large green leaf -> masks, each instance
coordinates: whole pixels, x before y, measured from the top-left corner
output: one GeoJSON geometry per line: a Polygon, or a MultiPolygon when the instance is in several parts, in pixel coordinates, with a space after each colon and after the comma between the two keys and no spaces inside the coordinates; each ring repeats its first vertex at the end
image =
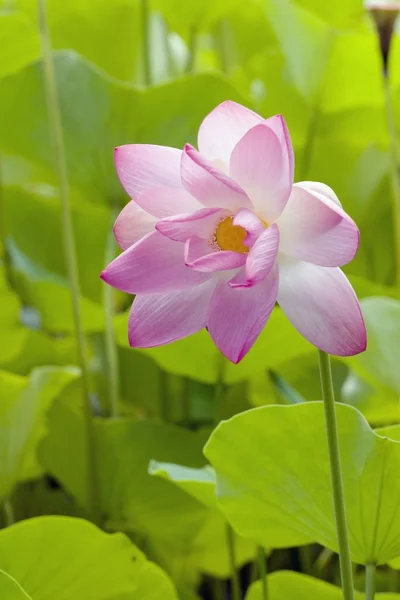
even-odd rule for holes
{"type": "MultiPolygon", "coordinates": [[[[269,596],[270,600],[341,600],[343,597],[341,589],[329,583],[311,577],[306,575],[289,571],[281,571],[274,573],[268,577],[269,596]]],[[[246,595],[245,600],[263,600],[262,582],[258,581],[251,585],[246,595]]],[[[382,600],[400,600],[400,595],[396,594],[379,593],[374,596],[382,600]]],[[[355,600],[364,600],[365,594],[356,591],[354,595],[355,600]]]]}
{"type": "Polygon", "coordinates": [[[17,12],[2,10],[0,5],[0,78],[16,71],[38,58],[40,51],[38,35],[34,27],[26,16],[17,12]]]}
{"type": "MultiPolygon", "coordinates": [[[[215,491],[216,483],[214,470],[208,466],[199,469],[184,467],[176,464],[151,461],[149,468],[149,473],[166,479],[174,483],[181,489],[197,500],[208,509],[207,520],[201,536],[208,548],[208,553],[198,554],[197,558],[203,572],[222,577],[229,577],[231,569],[227,541],[227,522],[217,503],[215,491]]],[[[235,534],[234,538],[235,552],[235,560],[238,567],[254,559],[256,549],[253,543],[235,534]]]]}
{"type": "Polygon", "coordinates": [[[61,390],[74,376],[74,372],[68,369],[44,368],[33,371],[29,379],[3,371],[0,374],[0,498],[1,500],[8,496],[19,479],[31,473],[34,468],[36,446],[39,439],[43,434],[44,422],[44,414],[51,403],[61,390]]]}
{"type": "Polygon", "coordinates": [[[366,352],[351,359],[351,364],[366,380],[384,387],[390,388],[398,394],[400,393],[400,375],[398,366],[400,359],[400,348],[398,343],[400,334],[400,302],[394,299],[382,297],[371,297],[363,300],[361,304],[368,332],[368,346],[366,352]]]}
{"type": "Polygon", "coordinates": [[[103,532],[87,521],[66,517],[40,517],[21,522],[0,532],[0,567],[6,570],[13,577],[37,600],[56,598],[60,600],[177,600],[177,595],[171,582],[159,567],[147,561],[144,556],[130,541],[127,537],[119,533],[111,535],[103,532]]]}
{"type": "MultiPolygon", "coordinates": [[[[215,430],[205,448],[205,454],[217,472],[217,493],[222,507],[233,526],[240,534],[273,547],[284,547],[316,541],[335,551],[337,550],[336,532],[331,493],[330,473],[325,430],[323,404],[318,401],[290,406],[266,406],[243,413],[222,424],[215,430]]],[[[400,482],[396,475],[400,466],[400,443],[375,434],[360,413],[351,407],[337,404],[337,413],[351,551],[354,562],[365,564],[369,562],[384,563],[400,555],[400,515],[397,510],[400,492],[400,482]]]]}
{"type": "MultiPolygon", "coordinates": [[[[223,378],[226,383],[236,383],[268,368],[274,368],[285,361],[305,355],[313,351],[313,347],[299,334],[289,322],[281,310],[277,308],[273,312],[267,325],[261,334],[254,347],[245,358],[237,366],[223,359],[206,331],[204,330],[188,338],[173,343],[168,346],[139,350],[145,354],[152,357],[163,369],[179,375],[184,375],[208,383],[216,382],[220,368],[220,362],[223,361],[223,378]],[[198,367],[200,361],[202,366],[200,371],[198,367]]],[[[119,344],[128,346],[127,335],[127,315],[117,317],[116,322],[117,339],[119,344]]]]}
{"type": "Polygon", "coordinates": [[[0,569],[0,591],[1,597],[7,600],[32,600],[31,596],[28,596],[18,583],[9,575],[0,569]]]}
{"type": "MultiPolygon", "coordinates": [[[[137,81],[139,66],[139,52],[141,41],[140,1],[136,0],[114,0],[110,2],[106,0],[70,0],[66,2],[60,2],[56,0],[48,0],[47,7],[49,25],[53,48],[58,49],[73,49],[116,78],[132,82],[137,81]]],[[[32,27],[37,28],[37,8],[35,0],[15,0],[14,5],[30,18],[32,27]]]]}

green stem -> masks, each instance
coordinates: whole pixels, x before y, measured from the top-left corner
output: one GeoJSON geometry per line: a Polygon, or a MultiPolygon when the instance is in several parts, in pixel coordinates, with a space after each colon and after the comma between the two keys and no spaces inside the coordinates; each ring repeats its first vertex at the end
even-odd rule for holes
{"type": "Polygon", "coordinates": [[[150,34],[150,19],[149,0],[141,0],[141,8],[142,30],[142,48],[143,70],[144,83],[147,86],[151,85],[152,81],[151,64],[151,57],[150,34]]]}
{"type": "Polygon", "coordinates": [[[235,542],[233,530],[228,523],[226,529],[228,551],[229,559],[231,574],[232,596],[232,600],[241,600],[241,594],[238,573],[236,569],[236,563],[235,542]]]}
{"type": "Polygon", "coordinates": [[[258,550],[258,557],[259,573],[262,584],[262,600],[268,600],[269,596],[268,590],[267,567],[265,552],[263,547],[258,547],[257,552],[258,550]]]}
{"type": "Polygon", "coordinates": [[[230,59],[228,45],[226,23],[225,21],[220,21],[216,27],[214,35],[214,39],[215,45],[219,58],[220,64],[220,68],[223,73],[228,73],[230,64],[230,59]]]}
{"type": "Polygon", "coordinates": [[[374,563],[367,563],[365,571],[365,585],[366,597],[365,595],[366,600],[374,600],[375,596],[375,583],[376,567],[374,563]]]}
{"type": "MultiPolygon", "coordinates": [[[[109,407],[109,415],[113,418],[118,417],[119,380],[118,353],[116,343],[113,323],[114,309],[114,300],[115,294],[114,290],[111,286],[103,285],[103,302],[105,321],[105,352],[107,367],[108,395],[109,407]]],[[[109,263],[115,258],[116,248],[112,227],[110,230],[106,243],[105,264],[109,263]]],[[[115,213],[113,210],[112,219],[113,223],[115,219],[115,213]]]]}
{"type": "Polygon", "coordinates": [[[189,40],[189,53],[187,62],[185,70],[186,73],[190,73],[194,70],[195,66],[196,55],[197,49],[197,34],[196,30],[193,26],[190,31],[189,40]]]}
{"type": "Polygon", "coordinates": [[[311,108],[311,113],[306,133],[306,137],[303,152],[301,159],[300,172],[300,180],[302,181],[307,180],[309,173],[312,160],[313,151],[314,143],[317,133],[319,118],[319,111],[317,107],[318,103],[315,106],[311,108]]]}
{"type": "Polygon", "coordinates": [[[400,286],[400,174],[399,169],[400,165],[399,160],[396,129],[390,90],[389,79],[387,74],[383,73],[383,83],[384,87],[386,115],[390,142],[390,156],[391,178],[393,197],[392,211],[393,217],[393,230],[395,250],[395,276],[396,284],[400,286]]]}
{"type": "Polygon", "coordinates": [[[347,525],[342,476],[335,406],[334,394],[329,354],[319,350],[319,362],[322,393],[324,404],[326,428],[331,474],[333,501],[337,532],[343,600],[354,600],[352,564],[351,559],[347,525]]]}
{"type": "Polygon", "coordinates": [[[5,499],[3,503],[3,507],[5,518],[6,525],[7,527],[13,525],[15,522],[15,517],[13,507],[11,502],[9,499],[5,499]]]}
{"type": "Polygon", "coordinates": [[[44,84],[50,127],[54,149],[55,165],[59,182],[59,191],[61,210],[62,235],[66,265],[70,285],[76,338],[77,338],[78,354],[82,377],[84,419],[86,436],[87,480],[87,497],[89,510],[93,520],[99,524],[98,488],[95,447],[95,432],[90,399],[90,381],[85,338],[81,319],[79,280],[72,221],[69,202],[69,190],[67,166],[57,86],[54,69],[50,36],[47,19],[45,0],[38,0],[38,16],[43,58],[44,84]]]}

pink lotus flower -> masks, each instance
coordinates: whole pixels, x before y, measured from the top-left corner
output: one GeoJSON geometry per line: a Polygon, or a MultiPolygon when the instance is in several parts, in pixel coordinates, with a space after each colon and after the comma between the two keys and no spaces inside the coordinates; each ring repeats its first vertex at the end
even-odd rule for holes
{"type": "Polygon", "coordinates": [[[345,356],[362,352],[366,346],[366,332],[358,300],[347,278],[338,267],[351,261],[358,249],[359,231],[352,219],[346,214],[334,192],[323,183],[305,182],[293,184],[294,160],[290,137],[284,119],[280,116],[265,119],[236,103],[228,101],[220,105],[205,118],[198,132],[198,151],[187,143],[183,151],[167,147],[147,145],[124,145],[115,150],[116,167],[122,185],[132,199],[117,217],[114,229],[116,239],[123,251],[100,275],[107,283],[127,293],[136,294],[129,320],[129,342],[132,347],[151,347],[168,343],[190,335],[206,327],[215,343],[228,359],[236,363],[246,355],[267,322],[276,301],[296,328],[314,345],[330,353],[345,356]]]}

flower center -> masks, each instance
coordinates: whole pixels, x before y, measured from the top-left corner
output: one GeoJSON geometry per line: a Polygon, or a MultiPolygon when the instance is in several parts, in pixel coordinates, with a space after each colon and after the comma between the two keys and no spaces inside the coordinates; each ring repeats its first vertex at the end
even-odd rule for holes
{"type": "Polygon", "coordinates": [[[215,234],[215,242],[220,250],[231,251],[239,253],[248,253],[249,249],[250,248],[243,243],[247,235],[246,230],[240,226],[233,225],[233,217],[227,217],[218,224],[215,234]]]}

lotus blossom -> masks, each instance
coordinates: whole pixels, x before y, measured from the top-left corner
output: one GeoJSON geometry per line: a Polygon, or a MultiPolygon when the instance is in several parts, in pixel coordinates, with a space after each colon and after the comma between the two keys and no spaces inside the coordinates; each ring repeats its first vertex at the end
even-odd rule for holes
{"type": "Polygon", "coordinates": [[[123,251],[100,275],[107,283],[127,293],[136,295],[129,317],[129,342],[132,347],[151,347],[166,344],[190,335],[206,327],[214,342],[224,355],[234,363],[239,362],[251,348],[268,320],[276,302],[299,332],[317,347],[335,355],[346,356],[362,352],[366,346],[366,332],[358,300],[348,280],[339,267],[351,261],[359,247],[359,231],[353,220],[346,214],[333,190],[323,183],[307,182],[293,184],[294,158],[290,137],[284,119],[279,115],[266,119],[230,100],[216,107],[203,121],[198,132],[198,151],[188,143],[182,150],[154,145],[125,145],[115,149],[116,170],[123,187],[132,199],[118,216],[114,228],[116,240],[123,251]]]}

